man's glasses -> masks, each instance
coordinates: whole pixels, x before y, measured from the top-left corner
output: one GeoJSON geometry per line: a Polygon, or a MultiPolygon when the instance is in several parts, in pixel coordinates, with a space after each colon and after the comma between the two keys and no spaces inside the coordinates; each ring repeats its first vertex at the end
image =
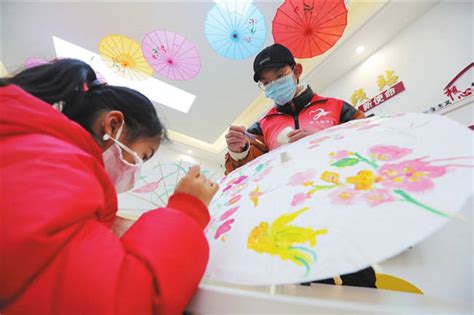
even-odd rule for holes
{"type": "Polygon", "coordinates": [[[273,84],[278,84],[284,82],[286,76],[292,72],[293,70],[293,68],[292,68],[282,73],[278,74],[275,79],[265,82],[259,81],[258,84],[259,88],[265,91],[267,89],[273,84]]]}

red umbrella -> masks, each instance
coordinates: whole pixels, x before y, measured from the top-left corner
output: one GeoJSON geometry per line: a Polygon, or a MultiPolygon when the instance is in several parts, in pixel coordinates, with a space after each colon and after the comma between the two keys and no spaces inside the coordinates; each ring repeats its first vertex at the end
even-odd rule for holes
{"type": "Polygon", "coordinates": [[[343,0],[285,0],[283,4],[279,7],[272,23],[272,32],[275,43],[279,43],[290,49],[295,58],[310,58],[322,54],[335,45],[343,33],[347,24],[347,10],[343,0]]]}

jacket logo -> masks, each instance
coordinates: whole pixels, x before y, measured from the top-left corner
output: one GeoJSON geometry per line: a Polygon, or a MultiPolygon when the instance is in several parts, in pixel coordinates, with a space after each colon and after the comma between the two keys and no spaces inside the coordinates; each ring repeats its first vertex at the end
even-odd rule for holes
{"type": "Polygon", "coordinates": [[[330,114],[330,112],[323,111],[325,110],[323,109],[320,108],[313,110],[309,112],[309,115],[313,115],[313,118],[311,118],[315,121],[319,120],[320,118],[326,116],[330,114]]]}

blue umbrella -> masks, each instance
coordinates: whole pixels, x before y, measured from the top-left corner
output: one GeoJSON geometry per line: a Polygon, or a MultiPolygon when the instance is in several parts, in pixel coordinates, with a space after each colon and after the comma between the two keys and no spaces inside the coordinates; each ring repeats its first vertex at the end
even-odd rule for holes
{"type": "Polygon", "coordinates": [[[262,49],[266,36],[266,25],[262,13],[258,10],[256,6],[247,1],[231,0],[222,0],[211,9],[208,14],[205,24],[205,33],[209,43],[214,50],[220,55],[224,57],[236,60],[244,59],[254,55],[262,49]]]}

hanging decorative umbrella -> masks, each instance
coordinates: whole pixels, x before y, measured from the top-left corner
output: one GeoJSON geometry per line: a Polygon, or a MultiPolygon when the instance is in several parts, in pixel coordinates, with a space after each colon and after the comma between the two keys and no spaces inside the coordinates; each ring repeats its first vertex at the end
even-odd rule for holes
{"type": "Polygon", "coordinates": [[[171,32],[164,30],[156,30],[145,35],[142,41],[142,50],[145,58],[152,68],[161,75],[173,80],[189,80],[193,78],[199,73],[201,65],[200,57],[196,47],[183,36],[177,33],[171,32]]]}
{"type": "Polygon", "coordinates": [[[244,59],[254,55],[262,49],[266,36],[266,26],[263,16],[256,6],[249,1],[235,0],[221,0],[214,6],[208,14],[205,24],[205,34],[211,47],[220,55],[224,57],[236,60],[244,59]]]}
{"type": "Polygon", "coordinates": [[[335,45],[343,33],[347,24],[347,10],[343,0],[285,0],[283,4],[279,7],[272,23],[272,30],[274,41],[283,45],[289,49],[296,58],[310,58],[322,54],[335,45]]]}
{"type": "Polygon", "coordinates": [[[323,279],[354,272],[389,258],[420,242],[447,222],[451,217],[460,218],[457,214],[473,191],[474,159],[472,152],[473,134],[469,129],[445,117],[425,114],[404,114],[404,115],[357,120],[322,131],[272,151],[233,172],[220,182],[220,189],[210,206],[211,221],[206,230],[211,250],[207,273],[210,279],[242,284],[262,285],[304,282],[323,279]]]}
{"type": "Polygon", "coordinates": [[[148,64],[143,56],[139,43],[125,36],[119,35],[109,35],[102,39],[99,44],[99,51],[100,55],[109,68],[110,68],[117,74],[128,79],[138,81],[144,80],[151,76],[153,72],[153,70],[148,64]]]}
{"type": "Polygon", "coordinates": [[[45,64],[49,63],[49,61],[41,58],[29,57],[31,58],[26,59],[25,62],[25,67],[27,68],[31,68],[39,66],[45,64]]]}
{"type": "MultiPolygon", "coordinates": [[[[128,192],[119,194],[119,212],[130,216],[137,217],[147,211],[166,205],[170,196],[172,195],[179,181],[194,164],[186,161],[181,160],[175,162],[159,163],[154,165],[150,165],[148,168],[143,170],[133,189],[128,192]]],[[[210,179],[215,180],[220,177],[217,171],[211,171],[207,166],[201,166],[201,173],[210,179]]]]}

